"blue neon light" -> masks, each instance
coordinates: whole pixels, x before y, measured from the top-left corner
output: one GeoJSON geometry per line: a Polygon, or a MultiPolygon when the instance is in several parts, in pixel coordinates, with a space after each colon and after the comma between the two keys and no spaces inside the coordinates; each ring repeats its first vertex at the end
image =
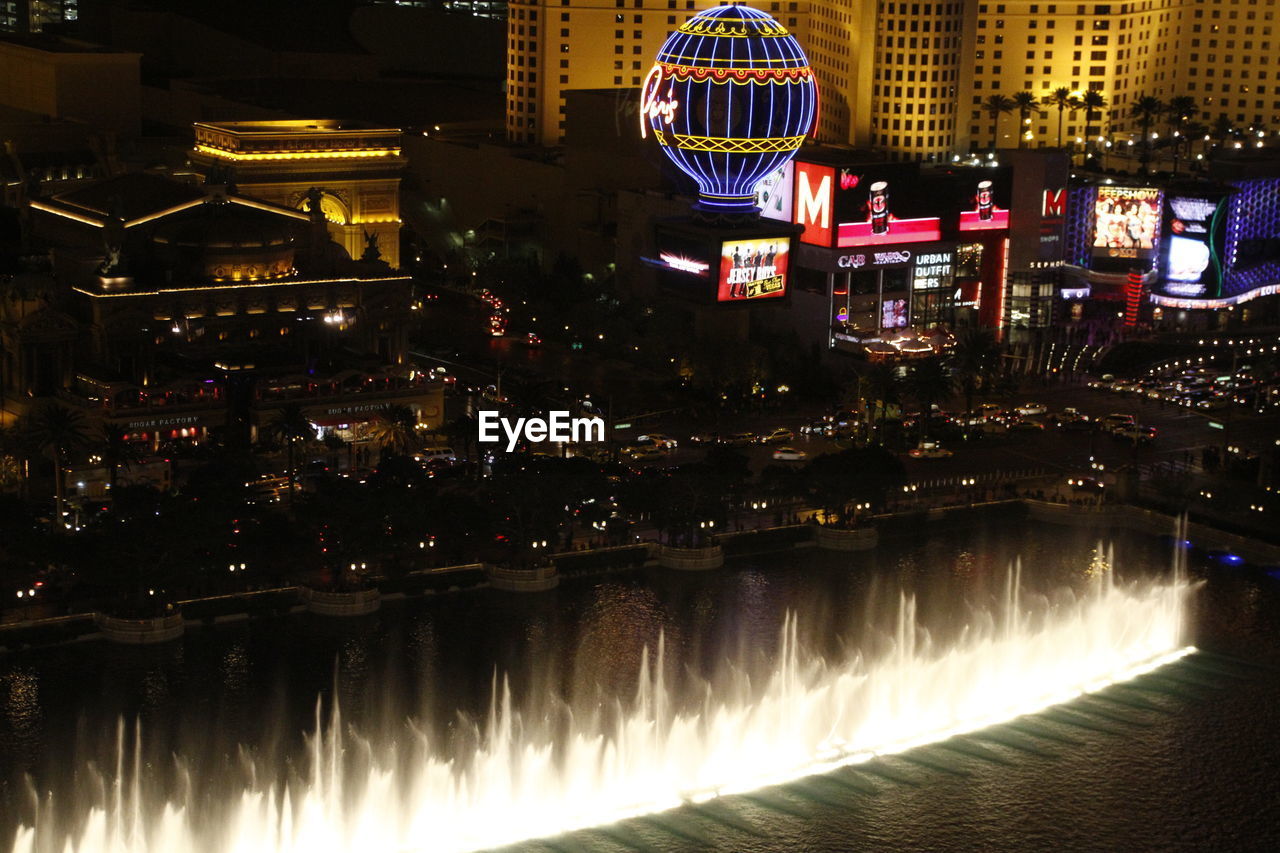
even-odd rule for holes
{"type": "Polygon", "coordinates": [[[794,156],[806,135],[812,131],[817,117],[818,91],[809,62],[796,39],[770,15],[743,5],[729,5],[704,10],[679,27],[663,45],[641,91],[641,135],[655,135],[665,155],[699,184],[699,207],[722,213],[755,210],[757,184],[794,156]]]}

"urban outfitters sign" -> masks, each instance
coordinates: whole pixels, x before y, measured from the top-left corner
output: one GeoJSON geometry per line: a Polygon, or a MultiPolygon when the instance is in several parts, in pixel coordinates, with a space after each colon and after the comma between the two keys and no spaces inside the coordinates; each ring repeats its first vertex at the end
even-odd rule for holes
{"type": "Polygon", "coordinates": [[[954,252],[950,251],[943,252],[923,253],[916,256],[912,279],[912,290],[928,290],[949,287],[952,283],[954,271],[954,252]]]}

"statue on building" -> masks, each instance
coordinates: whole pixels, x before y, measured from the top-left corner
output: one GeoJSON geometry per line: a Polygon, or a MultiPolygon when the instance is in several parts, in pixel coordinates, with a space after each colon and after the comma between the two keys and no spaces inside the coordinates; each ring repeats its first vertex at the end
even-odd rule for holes
{"type": "Polygon", "coordinates": [[[381,252],[379,246],[379,239],[377,234],[364,231],[364,238],[366,242],[365,248],[360,258],[361,261],[370,262],[375,262],[381,260],[381,252]]]}
{"type": "Polygon", "coordinates": [[[317,187],[312,187],[306,191],[306,211],[313,222],[325,221],[325,217],[322,208],[323,191],[317,187]]]}

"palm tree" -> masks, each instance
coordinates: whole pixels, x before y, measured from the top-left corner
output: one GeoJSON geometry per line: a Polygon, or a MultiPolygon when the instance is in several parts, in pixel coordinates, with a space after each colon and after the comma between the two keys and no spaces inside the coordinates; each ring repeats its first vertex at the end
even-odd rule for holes
{"type": "Polygon", "coordinates": [[[997,368],[1000,349],[994,335],[991,331],[975,327],[967,327],[958,336],[951,358],[951,366],[955,373],[958,384],[965,396],[965,411],[970,412],[973,408],[973,398],[977,391],[987,385],[997,368]]]}
{"type": "Polygon", "coordinates": [[[920,422],[922,443],[927,437],[927,427],[934,403],[946,399],[951,395],[953,388],[952,378],[947,368],[939,358],[931,357],[916,363],[908,373],[906,383],[909,393],[920,403],[921,409],[920,422]]]}
{"type": "Polygon", "coordinates": [[[1086,90],[1080,99],[1080,103],[1086,111],[1086,134],[1088,131],[1088,127],[1095,114],[1100,115],[1107,108],[1108,104],[1107,100],[1101,91],[1093,90],[1086,90]]]}
{"type": "Polygon", "coordinates": [[[101,437],[98,442],[98,452],[108,470],[108,482],[110,491],[115,494],[120,466],[130,468],[133,463],[141,462],[143,457],[137,446],[128,440],[126,431],[118,425],[108,423],[103,425],[101,437]]]}
{"type": "Polygon", "coordinates": [[[1179,150],[1182,143],[1181,138],[1187,131],[1189,123],[1199,111],[1197,102],[1194,97],[1186,95],[1172,97],[1167,105],[1166,114],[1170,131],[1174,174],[1178,171],[1179,150]]]}
{"type": "Polygon", "coordinates": [[[1132,105],[1130,112],[1131,117],[1137,120],[1142,132],[1142,143],[1140,151],[1140,157],[1141,171],[1143,175],[1148,174],[1151,157],[1151,151],[1150,128],[1157,118],[1167,110],[1165,104],[1155,97],[1143,94],[1139,96],[1132,105]]]}
{"type": "Polygon", "coordinates": [[[1237,134],[1237,132],[1230,119],[1224,114],[1219,114],[1212,126],[1211,134],[1214,136],[1218,143],[1218,147],[1225,146],[1227,139],[1237,134]]]}
{"type": "Polygon", "coordinates": [[[1192,121],[1185,126],[1184,135],[1186,150],[1186,157],[1190,159],[1192,152],[1193,142],[1200,141],[1203,149],[1207,153],[1207,146],[1210,130],[1208,126],[1199,122],[1192,121]]]}
{"type": "Polygon", "coordinates": [[[1071,90],[1065,87],[1060,87],[1042,98],[1042,103],[1048,106],[1056,107],[1058,114],[1058,123],[1057,144],[1061,148],[1063,143],[1062,137],[1063,113],[1067,110],[1078,110],[1081,106],[1081,102],[1072,94],[1071,90]]]}
{"type": "Polygon", "coordinates": [[[998,141],[998,127],[999,119],[1002,114],[1010,114],[1016,106],[1013,100],[1003,95],[997,94],[992,94],[982,103],[981,107],[990,116],[992,123],[991,134],[992,132],[991,149],[992,153],[996,150],[998,141]]]}
{"type": "Polygon", "coordinates": [[[380,447],[385,457],[389,450],[392,455],[404,455],[413,444],[417,419],[411,408],[403,405],[389,404],[379,410],[375,419],[369,426],[369,436],[380,447]]]}
{"type": "Polygon", "coordinates": [[[866,390],[872,404],[869,406],[868,427],[873,428],[876,421],[885,416],[889,407],[899,402],[901,384],[893,366],[884,362],[878,362],[870,367],[866,375],[866,390]]]}
{"type": "Polygon", "coordinates": [[[54,532],[64,531],[63,521],[65,502],[65,482],[64,469],[70,455],[88,443],[84,414],[55,403],[48,403],[34,414],[26,425],[28,436],[34,447],[50,453],[54,466],[55,494],[55,509],[52,522],[54,532]]]}
{"type": "Polygon", "coordinates": [[[296,473],[296,455],[295,446],[297,441],[315,439],[316,430],[304,413],[299,403],[287,403],[276,415],[266,428],[269,435],[285,444],[287,456],[287,474],[289,486],[289,499],[291,504],[297,478],[296,473]]]}
{"type": "Polygon", "coordinates": [[[1037,109],[1039,102],[1036,96],[1031,91],[1023,91],[1015,94],[1011,99],[1019,114],[1019,148],[1027,147],[1026,128],[1033,112],[1043,117],[1043,112],[1037,109]]]}

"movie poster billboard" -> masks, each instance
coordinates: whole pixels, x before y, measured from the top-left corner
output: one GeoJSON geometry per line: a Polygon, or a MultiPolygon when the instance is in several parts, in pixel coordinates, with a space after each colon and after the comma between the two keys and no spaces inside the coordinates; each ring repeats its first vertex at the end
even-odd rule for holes
{"type": "Polygon", "coordinates": [[[1097,189],[1095,204],[1093,257],[1147,260],[1153,257],[1159,236],[1159,225],[1161,217],[1161,191],[1154,188],[1133,188],[1101,186],[1097,189]]]}
{"type": "Polygon", "coordinates": [[[1171,193],[1166,199],[1166,235],[1164,239],[1164,284],[1162,290],[1171,295],[1189,297],[1217,294],[1221,285],[1226,193],[1219,191],[1200,191],[1193,193],[1171,193]]]}
{"type": "Polygon", "coordinates": [[[756,188],[756,203],[760,208],[762,217],[781,221],[792,222],[793,199],[794,163],[789,160],[765,177],[756,188]]]}
{"type": "Polygon", "coordinates": [[[790,242],[785,236],[723,242],[722,246],[720,274],[717,298],[718,302],[736,302],[785,296],[790,242]]]}

